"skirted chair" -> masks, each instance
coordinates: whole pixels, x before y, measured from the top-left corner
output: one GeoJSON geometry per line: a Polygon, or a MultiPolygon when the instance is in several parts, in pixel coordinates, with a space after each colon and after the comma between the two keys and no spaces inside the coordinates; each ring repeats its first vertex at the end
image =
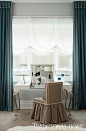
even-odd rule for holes
{"type": "Polygon", "coordinates": [[[42,123],[47,124],[51,124],[65,121],[67,120],[67,116],[66,111],[62,102],[62,93],[63,83],[61,82],[59,83],[47,83],[45,84],[45,88],[44,99],[43,97],[39,98],[34,98],[33,105],[31,113],[31,116],[29,116],[33,119],[40,121],[42,123]]]}

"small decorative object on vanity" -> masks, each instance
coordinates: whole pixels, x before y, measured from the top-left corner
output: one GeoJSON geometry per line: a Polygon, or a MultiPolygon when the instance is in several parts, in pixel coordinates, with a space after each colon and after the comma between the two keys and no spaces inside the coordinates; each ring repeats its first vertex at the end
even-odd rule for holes
{"type": "Polygon", "coordinates": [[[39,79],[41,85],[41,73],[39,79]]]}
{"type": "Polygon", "coordinates": [[[37,72],[37,73],[33,75],[38,76],[40,75],[40,72],[37,72]]]}
{"type": "Polygon", "coordinates": [[[40,85],[40,82],[38,76],[35,81],[37,85],[40,85]]]}
{"type": "Polygon", "coordinates": [[[58,77],[58,81],[61,81],[61,77],[58,77]]]}
{"type": "Polygon", "coordinates": [[[52,71],[52,66],[50,67],[51,66],[47,67],[46,65],[45,70],[46,71],[50,72],[49,73],[49,79],[51,79],[50,71],[51,73],[52,71]]]}
{"type": "Polygon", "coordinates": [[[61,74],[61,79],[64,83],[64,74],[61,74]]]}

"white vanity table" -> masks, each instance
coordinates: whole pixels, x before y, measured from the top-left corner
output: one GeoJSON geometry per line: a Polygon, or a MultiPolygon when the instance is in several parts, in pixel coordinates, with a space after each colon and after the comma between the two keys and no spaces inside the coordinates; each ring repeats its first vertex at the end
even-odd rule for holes
{"type": "MultiPolygon", "coordinates": [[[[20,90],[24,90],[37,89],[44,89],[45,87],[45,85],[41,85],[41,84],[39,85],[35,85],[35,88],[30,88],[30,83],[22,84],[18,83],[14,85],[14,92],[19,92],[20,90]]],[[[70,84],[66,82],[64,83],[63,84],[63,89],[68,91],[72,91],[72,87],[71,84],[70,84]]],[[[55,82],[57,82],[56,80],[55,82]]]]}
{"type": "Polygon", "coordinates": [[[21,90],[29,90],[30,88],[30,83],[28,83],[24,84],[18,83],[14,85],[14,92],[19,92],[21,90]]]}
{"type": "MultiPolygon", "coordinates": [[[[67,83],[63,83],[63,89],[68,91],[72,91],[72,87],[71,84],[67,83]]],[[[45,88],[45,85],[35,85],[35,88],[33,89],[41,89],[45,88]]],[[[56,80],[55,82],[57,82],[56,80]]]]}
{"type": "MultiPolygon", "coordinates": [[[[19,95],[19,91],[24,90],[31,90],[31,89],[35,90],[39,89],[43,89],[46,87],[43,85],[44,86],[40,85],[36,85],[34,89],[34,87],[32,88],[30,88],[30,83],[22,84],[17,83],[17,84],[14,85],[14,94],[17,95],[18,95],[19,105],[19,109],[20,107],[20,102],[19,95]]],[[[66,108],[66,105],[68,94],[70,94],[70,100],[68,110],[70,115],[70,107],[72,100],[73,95],[72,94],[72,88],[71,84],[67,83],[63,83],[63,88],[66,92],[65,106],[66,108]]],[[[18,109],[15,97],[14,99],[15,104],[16,106],[17,112],[18,114],[18,109]]],[[[56,80],[55,82],[57,82],[56,80]]]]}

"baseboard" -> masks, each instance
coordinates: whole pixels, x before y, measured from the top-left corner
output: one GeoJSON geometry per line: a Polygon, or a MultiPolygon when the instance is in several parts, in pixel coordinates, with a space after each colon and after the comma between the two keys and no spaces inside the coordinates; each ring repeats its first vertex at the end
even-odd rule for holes
{"type": "MultiPolygon", "coordinates": [[[[32,109],[33,104],[33,100],[26,101],[28,100],[24,101],[21,100],[20,103],[20,109],[32,109]]],[[[67,100],[67,104],[66,105],[68,109],[69,101],[69,100],[67,100]]],[[[65,100],[63,100],[63,104],[65,104],[65,100]]],[[[15,104],[14,105],[14,109],[16,109],[15,104]]],[[[17,100],[17,104],[18,106],[18,102],[17,100]]]]}

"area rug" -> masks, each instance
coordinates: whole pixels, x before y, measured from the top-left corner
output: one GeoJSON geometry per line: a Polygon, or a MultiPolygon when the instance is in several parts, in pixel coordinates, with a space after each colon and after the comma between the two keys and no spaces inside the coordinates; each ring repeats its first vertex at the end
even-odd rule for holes
{"type": "Polygon", "coordinates": [[[16,127],[8,129],[7,131],[86,131],[86,128],[81,128],[74,126],[54,126],[50,127],[48,126],[42,127],[28,126],[16,126],[16,127]]]}

